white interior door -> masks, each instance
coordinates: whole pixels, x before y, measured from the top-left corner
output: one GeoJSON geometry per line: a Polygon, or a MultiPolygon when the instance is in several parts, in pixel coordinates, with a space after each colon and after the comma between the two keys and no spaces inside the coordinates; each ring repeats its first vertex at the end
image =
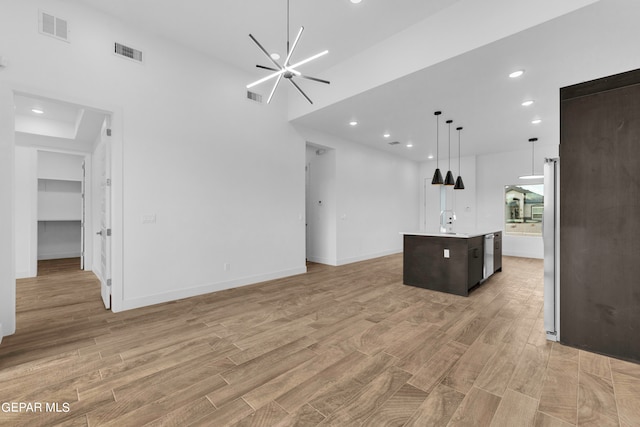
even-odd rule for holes
{"type": "Polygon", "coordinates": [[[100,237],[100,267],[101,295],[106,309],[111,309],[111,188],[110,165],[110,144],[109,131],[107,125],[108,120],[105,120],[105,124],[102,129],[101,134],[101,141],[97,148],[96,154],[98,171],[100,184],[100,196],[99,194],[100,206],[99,212],[100,218],[100,229],[97,233],[100,237]]]}

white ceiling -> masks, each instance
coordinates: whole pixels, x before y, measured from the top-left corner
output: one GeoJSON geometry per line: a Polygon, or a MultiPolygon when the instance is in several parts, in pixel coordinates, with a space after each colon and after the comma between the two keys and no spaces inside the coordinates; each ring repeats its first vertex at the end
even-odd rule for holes
{"type": "Polygon", "coordinates": [[[602,0],[597,3],[383,85],[311,113],[294,121],[294,123],[321,130],[341,137],[417,160],[425,160],[429,154],[435,154],[436,120],[432,112],[443,110],[440,122],[440,158],[446,155],[448,130],[444,121],[452,118],[452,155],[457,157],[457,134],[454,127],[462,126],[462,154],[466,155],[525,149],[530,149],[529,137],[539,137],[538,144],[555,145],[559,144],[559,88],[640,67],[637,43],[640,38],[640,0],[602,0]],[[508,79],[508,74],[515,69],[514,64],[527,71],[518,79],[508,79]],[[524,107],[520,103],[529,99],[536,101],[532,106],[524,107]],[[360,122],[356,128],[347,124],[352,118],[360,122]],[[530,122],[536,117],[543,122],[535,126],[530,122]],[[387,142],[398,140],[402,145],[389,146],[387,142]],[[388,131],[392,135],[388,140],[381,135],[388,131]],[[409,141],[414,145],[410,150],[405,146],[409,141]]]}
{"type": "MultiPolygon", "coordinates": [[[[568,85],[640,67],[640,56],[635,45],[640,38],[640,0],[601,0],[576,11],[312,112],[295,120],[293,124],[306,126],[419,161],[435,151],[435,122],[433,111],[442,109],[440,151],[446,153],[446,119],[452,118],[454,127],[463,126],[462,155],[528,149],[529,137],[539,137],[539,144],[557,145],[559,140],[559,88],[568,85]],[[527,70],[521,79],[511,80],[506,75],[514,69],[515,64],[527,70]],[[391,147],[381,135],[386,131],[403,144],[391,147]],[[529,98],[536,100],[533,106],[525,108],[519,104],[529,98]],[[361,123],[355,128],[347,124],[353,118],[361,123]],[[540,125],[531,125],[532,118],[543,119],[540,125]],[[404,146],[409,141],[415,145],[410,150],[404,146]]],[[[255,69],[255,64],[269,65],[247,36],[251,32],[267,49],[284,53],[286,42],[286,0],[184,0],[180,2],[152,0],[74,0],[87,4],[131,25],[172,40],[240,68],[263,76],[264,71],[255,69]]],[[[291,0],[291,39],[301,24],[305,25],[305,33],[296,51],[300,59],[328,48],[331,53],[305,68],[305,73],[323,78],[323,71],[360,52],[374,48],[376,44],[446,8],[464,4],[458,0],[407,0],[385,1],[364,0],[358,5],[346,0],[291,0]]],[[[454,128],[451,142],[457,142],[454,128]]],[[[453,156],[458,155],[454,143],[453,156]]]]}
{"type": "MultiPolygon", "coordinates": [[[[250,33],[270,52],[276,51],[283,57],[286,49],[287,0],[183,0],[179,1],[137,0],[75,0],[89,5],[135,27],[172,40],[246,70],[252,70],[258,62],[270,66],[262,54],[249,38],[250,33]]],[[[330,54],[317,61],[317,70],[325,69],[363,50],[459,1],[455,0],[408,0],[380,1],[364,0],[358,5],[346,0],[290,0],[290,41],[294,39],[300,26],[306,27],[296,52],[299,60],[328,49],[330,54]]]]}
{"type": "Polygon", "coordinates": [[[86,152],[92,152],[98,138],[105,116],[103,112],[77,105],[24,94],[14,96],[16,144],[86,152]],[[34,108],[42,110],[42,114],[33,113],[34,108]]]}

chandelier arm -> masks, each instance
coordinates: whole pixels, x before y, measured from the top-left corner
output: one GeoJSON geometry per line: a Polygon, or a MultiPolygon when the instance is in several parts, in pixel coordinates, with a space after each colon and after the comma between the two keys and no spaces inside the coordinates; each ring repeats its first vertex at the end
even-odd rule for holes
{"type": "Polygon", "coordinates": [[[274,68],[260,65],[256,65],[257,68],[266,69],[266,70],[275,71],[279,71],[279,70],[274,68]]]}
{"type": "Polygon", "coordinates": [[[267,103],[268,104],[270,103],[279,84],[283,76],[283,74],[280,74],[277,79],[274,85],[268,98],[267,103]]]}
{"type": "Polygon", "coordinates": [[[286,59],[283,66],[287,67],[289,66],[289,62],[294,51],[297,45],[304,30],[304,27],[300,27],[300,29],[293,43],[290,50],[288,49],[287,55],[286,59]]]}
{"type": "Polygon", "coordinates": [[[282,70],[284,68],[274,60],[267,51],[257,40],[252,34],[249,34],[249,36],[252,40],[265,55],[277,68],[278,70],[282,70]]]}
{"type": "Polygon", "coordinates": [[[289,82],[305,97],[309,103],[313,104],[312,100],[308,97],[305,93],[292,79],[288,79],[289,82]]]}
{"type": "Polygon", "coordinates": [[[330,81],[313,77],[304,75],[299,75],[299,77],[314,81],[327,84],[330,84],[330,81]]]}

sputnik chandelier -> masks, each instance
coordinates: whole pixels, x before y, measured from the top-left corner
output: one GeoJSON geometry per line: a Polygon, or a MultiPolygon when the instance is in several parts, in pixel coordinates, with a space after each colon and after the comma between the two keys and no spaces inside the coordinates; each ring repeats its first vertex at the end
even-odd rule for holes
{"type": "Polygon", "coordinates": [[[270,103],[279,84],[283,78],[289,81],[306,99],[309,103],[313,104],[312,100],[306,94],[294,80],[295,77],[298,77],[330,85],[330,81],[304,75],[296,69],[301,66],[310,62],[327,54],[329,50],[325,50],[300,61],[291,64],[291,59],[298,43],[305,28],[301,26],[295,39],[292,45],[290,45],[289,36],[289,20],[290,16],[289,7],[289,0],[287,0],[287,55],[282,65],[264,48],[252,34],[248,34],[250,38],[272,63],[275,67],[271,67],[260,65],[256,65],[256,67],[274,72],[246,86],[248,89],[273,79],[276,79],[266,103],[270,103]]]}

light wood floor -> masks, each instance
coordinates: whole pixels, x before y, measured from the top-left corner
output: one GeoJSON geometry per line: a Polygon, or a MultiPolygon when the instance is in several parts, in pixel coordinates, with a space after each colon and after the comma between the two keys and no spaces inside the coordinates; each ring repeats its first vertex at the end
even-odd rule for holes
{"type": "Polygon", "coordinates": [[[465,298],[402,285],[402,257],[397,255],[340,267],[310,265],[308,274],[117,314],[102,309],[98,284],[91,273],[58,270],[34,279],[19,280],[17,288],[18,330],[0,345],[0,402],[58,402],[69,402],[69,412],[16,414],[0,412],[0,425],[138,426],[142,425],[253,426],[365,425],[370,426],[515,426],[522,425],[555,426],[579,425],[632,427],[640,425],[640,366],[545,341],[542,320],[542,261],[504,257],[504,272],[497,274],[465,298]]]}

